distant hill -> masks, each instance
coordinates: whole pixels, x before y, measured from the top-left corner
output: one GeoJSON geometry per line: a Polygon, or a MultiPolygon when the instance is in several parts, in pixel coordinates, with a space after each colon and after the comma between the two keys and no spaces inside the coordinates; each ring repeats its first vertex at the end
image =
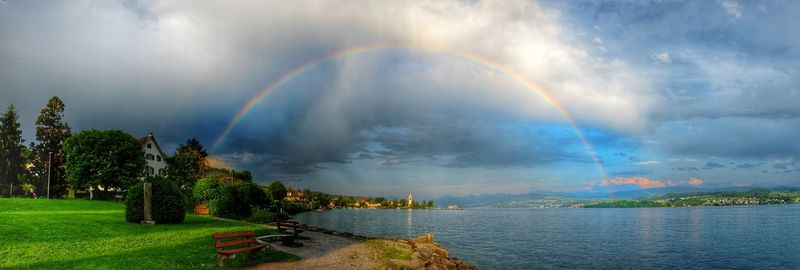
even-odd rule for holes
{"type": "Polygon", "coordinates": [[[638,190],[634,190],[618,192],[613,192],[603,197],[614,199],[636,199],[657,196],[664,195],[670,193],[698,192],[701,191],[711,191],[711,189],[692,187],[666,187],[662,188],[657,188],[638,190]]]}
{"type": "Polygon", "coordinates": [[[600,193],[574,192],[576,193],[537,191],[517,194],[501,193],[473,195],[458,197],[450,196],[438,198],[435,202],[437,206],[445,207],[450,204],[455,204],[464,208],[528,208],[551,207],[568,207],[576,203],[588,203],[602,200],[615,199],[639,199],[664,195],[674,193],[709,192],[732,191],[747,191],[755,189],[767,189],[775,191],[782,190],[798,191],[800,187],[789,187],[785,186],[769,187],[763,187],[749,186],[706,188],[680,186],[682,187],[670,187],[623,191],[604,194],[600,193]]]}
{"type": "Polygon", "coordinates": [[[434,201],[437,205],[445,207],[450,204],[455,204],[465,208],[528,208],[551,207],[566,207],[571,205],[576,202],[587,201],[587,198],[569,197],[564,194],[531,192],[531,193],[514,194],[502,193],[475,195],[470,195],[462,197],[443,197],[434,201]]]}

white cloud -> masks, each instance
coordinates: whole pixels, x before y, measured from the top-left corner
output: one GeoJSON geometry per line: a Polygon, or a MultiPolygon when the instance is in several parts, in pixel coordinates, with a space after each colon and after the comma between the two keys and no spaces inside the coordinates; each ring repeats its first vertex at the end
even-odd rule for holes
{"type": "Polygon", "coordinates": [[[725,10],[727,14],[731,16],[733,21],[738,20],[742,17],[741,5],[740,7],[739,3],[731,0],[720,0],[720,3],[725,10]]]}
{"type": "Polygon", "coordinates": [[[657,161],[644,161],[640,162],[634,163],[634,165],[642,165],[647,166],[656,165],[660,163],[657,161]]]}
{"type": "Polygon", "coordinates": [[[672,61],[669,54],[665,52],[660,52],[662,53],[654,53],[650,55],[651,59],[660,63],[666,64],[670,64],[672,61]]]}

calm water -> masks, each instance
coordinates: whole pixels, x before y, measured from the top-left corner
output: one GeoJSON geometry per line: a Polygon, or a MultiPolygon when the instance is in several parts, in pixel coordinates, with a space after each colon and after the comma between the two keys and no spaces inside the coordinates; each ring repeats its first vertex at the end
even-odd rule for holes
{"type": "Polygon", "coordinates": [[[800,205],[777,205],[772,206],[680,208],[618,209],[471,209],[459,211],[424,210],[386,210],[342,209],[323,212],[302,213],[294,217],[300,222],[323,228],[369,236],[406,237],[416,236],[433,231],[436,240],[448,248],[452,254],[475,264],[481,269],[699,269],[800,269],[800,205]]]}

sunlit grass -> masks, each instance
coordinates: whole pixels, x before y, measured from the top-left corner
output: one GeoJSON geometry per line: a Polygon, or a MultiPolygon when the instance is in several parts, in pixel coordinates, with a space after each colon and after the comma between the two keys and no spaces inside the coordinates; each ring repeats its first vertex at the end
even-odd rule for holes
{"type": "MultiPolygon", "coordinates": [[[[114,202],[78,200],[10,199],[0,199],[0,268],[24,269],[216,269],[214,241],[211,237],[212,233],[248,230],[254,230],[260,235],[277,233],[276,231],[248,223],[220,220],[187,214],[184,224],[145,226],[125,222],[124,204],[114,202]]],[[[244,254],[226,262],[226,268],[240,268],[270,261],[298,260],[294,255],[272,250],[267,250],[250,259],[244,254]]]]}
{"type": "Polygon", "coordinates": [[[410,248],[399,243],[387,240],[368,240],[366,242],[367,246],[376,254],[373,254],[378,263],[378,269],[386,269],[390,260],[393,259],[410,260],[412,255],[410,248]]]}

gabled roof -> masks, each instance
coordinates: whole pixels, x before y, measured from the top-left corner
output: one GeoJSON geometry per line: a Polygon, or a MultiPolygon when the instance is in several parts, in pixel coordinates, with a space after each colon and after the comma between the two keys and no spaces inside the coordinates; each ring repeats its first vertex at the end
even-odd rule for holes
{"type": "Polygon", "coordinates": [[[148,135],[139,139],[139,142],[142,147],[149,141],[152,141],[157,149],[161,155],[164,160],[167,157],[161,149],[154,136],[153,133],[148,133],[148,135]]]}

